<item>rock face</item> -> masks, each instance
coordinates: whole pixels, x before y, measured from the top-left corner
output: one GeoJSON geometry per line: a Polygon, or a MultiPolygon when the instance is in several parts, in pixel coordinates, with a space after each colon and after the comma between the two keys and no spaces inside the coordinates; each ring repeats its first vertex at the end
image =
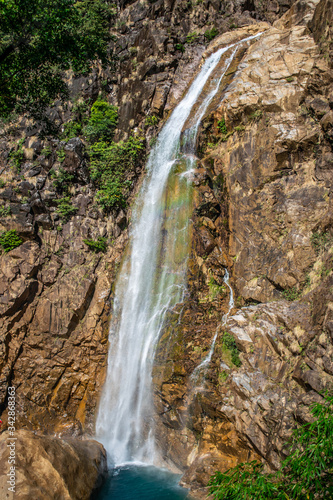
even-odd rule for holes
{"type": "MultiPolygon", "coordinates": [[[[318,29],[313,16],[324,2],[299,2],[275,24],[264,31],[259,40],[240,53],[221,86],[222,91],[204,119],[198,147],[201,152],[201,166],[196,173],[197,199],[194,222],[193,249],[189,278],[189,298],[170,319],[168,328],[161,340],[155,370],[157,426],[160,445],[168,458],[187,471],[182,480],[184,485],[191,486],[198,498],[206,495],[205,486],[215,469],[223,470],[240,462],[258,458],[274,470],[286,453],[286,443],[296,425],[310,420],[309,405],[321,398],[320,394],[333,384],[331,362],[333,353],[332,330],[333,237],[332,230],[332,143],[329,133],[333,79],[329,66],[318,50],[307,24],[311,20],[312,30],[318,29]],[[227,309],[229,291],[222,281],[222,265],[229,269],[236,304],[227,320],[221,320],[227,309]],[[210,364],[201,371],[195,370],[208,354],[215,332],[218,336],[210,364]],[[222,133],[218,128],[221,123],[226,126],[222,133]],[[175,339],[167,345],[166,338],[175,339]]],[[[214,47],[231,42],[225,35],[213,42],[214,47]]]]}
{"type": "Polygon", "coordinates": [[[57,499],[68,500],[89,500],[93,491],[101,485],[107,473],[106,454],[102,446],[95,441],[90,440],[82,441],[71,439],[65,441],[60,439],[35,435],[30,432],[21,430],[15,433],[15,479],[11,479],[15,484],[15,492],[8,490],[8,473],[9,467],[8,463],[11,439],[7,431],[2,433],[0,439],[0,455],[1,459],[0,472],[0,486],[1,498],[6,499],[28,500],[32,499],[37,500],[57,499]]]}

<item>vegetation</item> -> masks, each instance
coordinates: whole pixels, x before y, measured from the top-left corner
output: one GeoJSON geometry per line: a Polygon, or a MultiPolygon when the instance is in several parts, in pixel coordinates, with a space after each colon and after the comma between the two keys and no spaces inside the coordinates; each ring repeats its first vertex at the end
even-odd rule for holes
{"type": "Polygon", "coordinates": [[[69,196],[66,196],[56,201],[58,205],[56,212],[59,214],[63,221],[67,222],[70,218],[70,217],[76,213],[77,209],[77,208],[72,205],[69,196]]]}
{"type": "Polygon", "coordinates": [[[282,294],[285,299],[289,301],[294,301],[299,299],[302,293],[303,292],[295,287],[287,289],[286,289],[282,291],[282,294]]]}
{"type": "Polygon", "coordinates": [[[15,229],[14,229],[0,233],[0,245],[5,253],[7,253],[15,248],[19,246],[23,243],[23,240],[20,238],[15,229]]]}
{"type": "Polygon", "coordinates": [[[109,33],[110,23],[115,14],[114,6],[105,0],[1,0],[0,8],[0,116],[6,118],[14,111],[27,112],[36,117],[41,117],[46,108],[57,98],[65,99],[68,95],[68,89],[63,77],[63,72],[71,68],[76,74],[88,72],[93,61],[99,59],[104,64],[109,61],[107,45],[112,37],[109,33]]]}
{"type": "Polygon", "coordinates": [[[227,134],[227,130],[225,122],[225,120],[223,117],[219,122],[218,120],[217,126],[219,130],[222,134],[227,134]]]}
{"type": "Polygon", "coordinates": [[[0,188],[4,188],[5,187],[5,183],[3,179],[0,179],[0,188]]]}
{"type": "Polygon", "coordinates": [[[137,163],[141,162],[145,146],[145,142],[143,137],[131,137],[126,141],[121,141],[117,143],[96,142],[89,147],[90,160],[90,170],[91,176],[99,189],[96,196],[97,203],[105,210],[109,210],[117,206],[122,207],[126,206],[125,197],[125,189],[124,176],[125,172],[133,168],[137,163]]]}
{"type": "Polygon", "coordinates": [[[51,169],[49,173],[51,178],[54,179],[53,184],[56,189],[61,192],[68,192],[69,187],[72,183],[74,179],[74,175],[68,172],[60,166],[58,174],[54,169],[51,169]]]}
{"type": "Polygon", "coordinates": [[[85,244],[89,247],[89,249],[96,253],[102,252],[105,253],[107,249],[107,239],[102,237],[100,237],[96,240],[90,239],[85,239],[83,240],[85,244]]]}
{"type": "Polygon", "coordinates": [[[193,33],[188,34],[186,38],[186,43],[191,44],[195,43],[198,40],[199,36],[196,32],[191,32],[193,33]]]}
{"type": "Polygon", "coordinates": [[[208,30],[204,33],[205,38],[209,41],[213,40],[218,34],[218,30],[214,27],[212,29],[208,30]]]}
{"type": "Polygon", "coordinates": [[[155,127],[159,122],[159,118],[157,116],[153,115],[151,116],[147,116],[145,120],[145,126],[153,126],[155,127]]]}
{"type": "Polygon", "coordinates": [[[263,472],[263,465],[255,461],[241,464],[223,473],[218,472],[210,479],[210,495],[216,500],[266,500],[270,499],[281,500],[321,500],[333,498],[333,395],[326,395],[323,402],[313,404],[311,410],[314,420],[310,423],[302,426],[294,432],[290,448],[291,454],[282,463],[280,471],[270,474],[263,472]]]}
{"type": "Polygon", "coordinates": [[[0,217],[6,217],[11,215],[11,210],[10,206],[6,206],[2,205],[1,207],[0,205],[0,217]]]}
{"type": "Polygon", "coordinates": [[[318,232],[314,232],[311,236],[311,243],[317,255],[322,251],[329,242],[332,242],[332,237],[329,232],[325,232],[317,231],[318,232]]]}
{"type": "Polygon", "coordinates": [[[91,108],[90,117],[86,126],[84,129],[84,133],[87,137],[90,143],[102,141],[112,140],[118,121],[118,111],[117,107],[110,105],[105,100],[97,99],[91,108]]]}
{"type": "Polygon", "coordinates": [[[250,115],[249,119],[252,121],[258,121],[262,118],[263,114],[263,111],[259,109],[255,111],[250,115]]]}
{"type": "MultiPolygon", "coordinates": [[[[19,140],[14,150],[10,153],[9,157],[11,165],[15,167],[18,172],[20,171],[21,165],[23,161],[24,157],[23,147],[22,147],[25,140],[25,138],[19,140]]],[[[0,98],[0,103],[1,101],[1,96],[0,98]]]]}
{"type": "Polygon", "coordinates": [[[183,52],[185,51],[185,48],[183,44],[179,43],[178,42],[175,46],[175,49],[180,51],[183,52]]]}
{"type": "Polygon", "coordinates": [[[229,351],[230,357],[231,362],[237,367],[241,366],[241,361],[239,357],[239,351],[236,342],[234,338],[230,333],[226,332],[224,332],[222,339],[222,349],[225,351],[229,351]]]}

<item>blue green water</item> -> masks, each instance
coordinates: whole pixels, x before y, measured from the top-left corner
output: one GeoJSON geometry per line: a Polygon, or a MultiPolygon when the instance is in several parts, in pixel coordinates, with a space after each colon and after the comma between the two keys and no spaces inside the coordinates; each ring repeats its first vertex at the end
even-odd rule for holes
{"type": "Polygon", "coordinates": [[[169,472],[169,471],[150,466],[144,466],[129,464],[111,470],[109,476],[98,494],[93,500],[185,500],[183,499],[191,500],[187,490],[178,486],[180,476],[169,472]]]}

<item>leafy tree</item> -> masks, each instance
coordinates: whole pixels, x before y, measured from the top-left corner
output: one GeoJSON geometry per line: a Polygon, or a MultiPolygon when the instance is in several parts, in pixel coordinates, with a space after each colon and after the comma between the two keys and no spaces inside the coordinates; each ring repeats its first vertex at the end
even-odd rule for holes
{"type": "Polygon", "coordinates": [[[263,473],[263,465],[255,461],[241,464],[223,473],[217,472],[210,480],[210,494],[216,500],[269,500],[273,498],[277,500],[321,500],[333,498],[333,396],[326,396],[324,402],[314,404],[311,409],[314,418],[313,422],[302,426],[294,432],[291,448],[291,454],[282,463],[280,471],[272,474],[263,473]]]}
{"type": "Polygon", "coordinates": [[[68,89],[63,77],[63,72],[71,68],[76,73],[87,73],[93,61],[98,59],[105,63],[109,60],[107,44],[111,37],[109,33],[110,22],[115,14],[114,5],[105,0],[0,0],[0,116],[6,118],[14,109],[19,112],[29,112],[32,116],[39,117],[56,98],[65,98],[68,94],[68,89]]]}

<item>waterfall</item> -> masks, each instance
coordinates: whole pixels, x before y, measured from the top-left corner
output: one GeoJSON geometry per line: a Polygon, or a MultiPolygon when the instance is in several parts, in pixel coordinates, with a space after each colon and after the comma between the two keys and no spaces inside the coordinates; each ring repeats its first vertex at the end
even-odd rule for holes
{"type": "Polygon", "coordinates": [[[218,326],[214,335],[210,349],[207,355],[195,369],[191,376],[192,381],[197,384],[200,375],[204,373],[206,369],[209,365],[213,354],[217,338],[220,331],[221,327],[225,325],[227,321],[229,315],[231,311],[234,306],[234,300],[233,291],[229,283],[229,274],[226,268],[225,273],[223,281],[229,289],[229,302],[228,311],[224,314],[222,318],[221,325],[218,326]]]}
{"type": "MultiPolygon", "coordinates": [[[[207,107],[218,90],[221,80],[233,58],[238,43],[218,50],[207,59],[183,99],[172,113],[160,133],[157,142],[148,159],[146,176],[133,210],[130,241],[116,284],[114,304],[109,337],[108,371],[99,406],[96,425],[96,436],[104,445],[112,461],[116,464],[132,461],[155,463],[155,453],[152,390],[152,370],[155,350],[163,325],[166,312],[183,300],[186,284],[187,263],[190,244],[192,199],[191,172],[196,162],[195,147],[198,128],[207,107]],[[182,135],[184,126],[195,105],[193,125],[182,135]],[[231,56],[219,68],[220,56],[231,49],[231,56]]],[[[241,41],[251,40],[254,36],[241,41]]]]}

